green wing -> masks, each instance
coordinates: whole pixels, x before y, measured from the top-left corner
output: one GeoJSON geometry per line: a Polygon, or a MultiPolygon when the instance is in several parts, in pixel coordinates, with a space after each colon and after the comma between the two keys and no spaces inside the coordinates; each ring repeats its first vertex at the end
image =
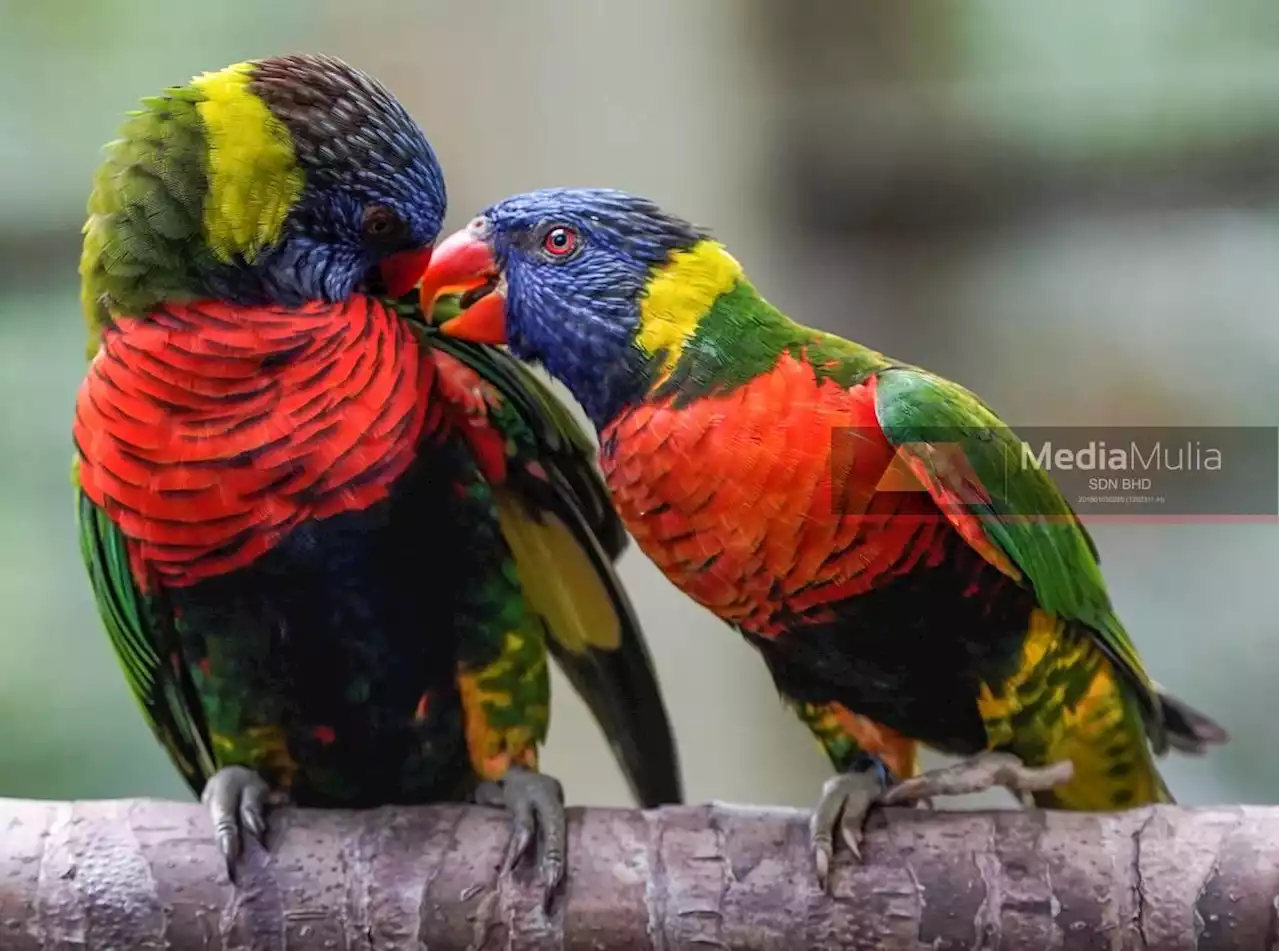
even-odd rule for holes
{"type": "MultiPolygon", "coordinates": [[[[1135,686],[1157,734],[1162,732],[1157,693],[1135,648],[1112,608],[1091,538],[1049,475],[1024,456],[1022,442],[983,402],[961,386],[916,369],[897,367],[881,372],[876,385],[876,412],[881,428],[962,535],[995,566],[1030,585],[1043,609],[1089,628],[1112,660],[1135,686]]],[[[1152,736],[1158,750],[1163,747],[1163,736],[1152,736]]]]}
{"type": "Polygon", "coordinates": [[[190,787],[198,796],[215,767],[209,746],[201,707],[185,667],[176,661],[176,636],[156,606],[138,590],[131,572],[125,538],[105,513],[77,488],[77,516],[82,554],[102,620],[130,688],[149,724],[190,787]]]}
{"type": "Polygon", "coordinates": [[[547,648],[599,723],[638,802],[647,807],[683,801],[682,779],[673,735],[652,662],[639,622],[613,566],[630,541],[610,501],[608,490],[594,465],[595,447],[584,430],[541,378],[502,350],[447,338],[421,323],[421,314],[410,304],[397,308],[420,328],[426,345],[454,357],[492,386],[500,398],[488,406],[488,421],[506,442],[507,470],[505,482],[493,487],[502,531],[514,556],[523,591],[548,631],[547,648]]]}

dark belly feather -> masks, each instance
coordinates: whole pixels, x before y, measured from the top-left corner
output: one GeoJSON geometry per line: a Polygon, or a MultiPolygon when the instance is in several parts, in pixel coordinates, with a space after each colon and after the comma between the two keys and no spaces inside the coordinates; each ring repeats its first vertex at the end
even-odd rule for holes
{"type": "Polygon", "coordinates": [[[196,679],[218,759],[253,764],[301,805],[361,806],[387,802],[415,802],[454,796],[471,783],[454,672],[455,597],[466,577],[464,530],[451,506],[453,492],[443,453],[420,460],[392,487],[389,499],[366,510],[305,522],[249,567],[172,592],[184,659],[196,679]]]}
{"type": "Polygon", "coordinates": [[[991,568],[954,533],[945,533],[938,542],[947,548],[946,557],[933,567],[922,564],[862,594],[827,607],[836,615],[827,621],[789,624],[786,635],[773,638],[747,636],[762,652],[782,692],[798,700],[819,703],[833,701],[942,751],[970,755],[987,747],[986,732],[976,701],[980,683],[1003,680],[1003,671],[1016,666],[1034,597],[991,568]]]}

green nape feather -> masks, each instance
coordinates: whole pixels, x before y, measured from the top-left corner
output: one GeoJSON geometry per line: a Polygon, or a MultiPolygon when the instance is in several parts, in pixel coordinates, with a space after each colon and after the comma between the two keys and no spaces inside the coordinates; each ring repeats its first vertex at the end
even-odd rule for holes
{"type": "MultiPolygon", "coordinates": [[[[764,299],[744,275],[735,279],[731,287],[716,298],[692,326],[692,332],[682,344],[682,354],[667,378],[655,389],[654,398],[672,397],[674,407],[686,406],[698,400],[727,394],[773,369],[782,353],[791,353],[800,359],[808,359],[819,379],[830,379],[846,388],[865,378],[869,373],[891,363],[879,353],[792,321],[764,299]]],[[[703,253],[701,244],[692,253],[703,253]]]]}
{"type": "Polygon", "coordinates": [[[82,307],[88,327],[87,357],[95,355],[103,329],[119,314],[143,315],[158,303],[188,300],[204,275],[220,267],[251,261],[279,236],[287,215],[306,181],[288,131],[250,87],[255,65],[241,63],[193,78],[187,85],[170,87],[163,95],[143,98],[140,109],[128,113],[117,138],[105,147],[105,158],[94,175],[81,255],[82,307]]]}
{"type": "Polygon", "coordinates": [[[207,191],[206,144],[198,110],[199,92],[192,87],[175,87],[162,96],[143,100],[143,109],[132,112],[120,131],[120,137],[106,146],[106,158],[95,174],[81,256],[82,306],[88,328],[87,356],[96,354],[102,330],[112,322],[112,313],[143,313],[161,299],[185,299],[201,260],[211,257],[202,237],[203,200],[207,191]]]}

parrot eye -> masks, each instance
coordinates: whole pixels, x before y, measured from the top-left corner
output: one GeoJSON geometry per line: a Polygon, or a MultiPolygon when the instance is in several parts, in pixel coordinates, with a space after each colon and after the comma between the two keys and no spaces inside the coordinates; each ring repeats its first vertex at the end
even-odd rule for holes
{"type": "Polygon", "coordinates": [[[558,259],[563,259],[571,255],[576,249],[579,243],[578,234],[573,228],[567,226],[559,225],[551,228],[545,235],[542,241],[542,248],[546,255],[558,259]]]}
{"type": "Polygon", "coordinates": [[[372,205],[365,209],[362,222],[362,231],[365,237],[379,243],[389,243],[399,240],[404,236],[405,224],[390,208],[382,205],[372,205]]]}

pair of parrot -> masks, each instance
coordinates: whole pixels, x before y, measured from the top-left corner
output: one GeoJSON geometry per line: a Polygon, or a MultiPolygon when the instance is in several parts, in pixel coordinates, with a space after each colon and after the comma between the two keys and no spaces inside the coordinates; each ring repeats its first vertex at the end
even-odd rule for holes
{"type": "Polygon", "coordinates": [[[817,874],[825,883],[837,834],[855,852],[870,807],[1004,784],[1048,807],[1099,810],[1171,800],[1152,755],[1226,742],[1224,730],[1153,683],[1110,603],[1090,538],[1045,472],[1007,467],[1016,438],[974,395],[947,380],[786,318],[759,295],[730,254],[704,231],[638,197],[612,190],[554,189],[509,197],[431,251],[445,211],[443,176],[424,135],[382,85],[335,59],[300,55],[238,64],[145,101],[109,149],[90,202],[81,269],[92,359],[76,408],[78,511],[86,564],[107,630],[152,728],[209,809],[231,871],[243,831],[261,837],[267,801],[282,795],[302,806],[361,806],[471,797],[508,807],[514,819],[507,869],[541,838],[540,873],[549,898],[563,877],[565,836],[560,785],[536,769],[547,725],[549,651],[599,719],[638,800],[647,807],[683,798],[675,744],[643,636],[612,566],[630,535],[675,585],[747,636],[835,766],[810,824],[817,874]],[[520,360],[539,364],[567,386],[599,432],[599,474],[590,439],[520,360]],[[942,771],[918,772],[918,743],[968,758],[942,771]]]}

